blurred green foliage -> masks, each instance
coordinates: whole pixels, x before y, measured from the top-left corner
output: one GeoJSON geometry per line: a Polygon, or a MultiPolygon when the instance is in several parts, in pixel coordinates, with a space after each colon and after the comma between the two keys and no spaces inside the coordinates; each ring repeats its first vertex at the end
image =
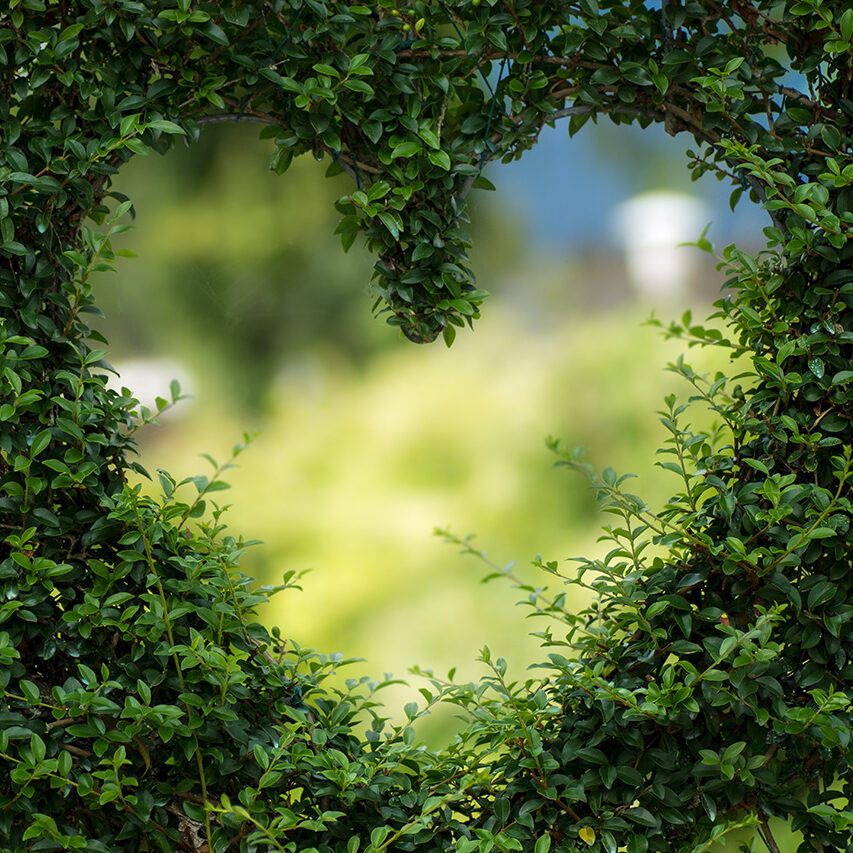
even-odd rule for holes
{"type": "MultiPolygon", "coordinates": [[[[404,675],[413,664],[475,677],[477,650],[485,641],[520,671],[534,658],[538,642],[518,630],[517,594],[500,584],[479,585],[484,569],[430,535],[435,525],[449,525],[458,533],[478,532],[478,541],[500,564],[517,560],[525,577],[542,583],[529,564],[538,550],[551,560],[597,554],[600,519],[586,482],[554,471],[544,440],[550,433],[587,448],[590,458],[643,474],[638,488],[653,503],[662,503],[676,483],[650,461],[667,434],[652,412],[657,402],[684,383],[662,369],[684,349],[644,326],[645,312],[625,291],[608,307],[615,289],[575,259],[556,260],[526,255],[524,226],[498,196],[480,196],[472,214],[479,285],[495,293],[476,335],[460,335],[451,353],[442,347],[411,347],[397,332],[370,318],[369,259],[357,244],[346,256],[333,233],[337,216],[332,205],[347,178],[330,181],[309,157],[297,158],[284,181],[268,175],[267,147],[253,126],[207,128],[192,158],[181,146],[166,155],[137,158],[122,171],[116,187],[132,198],[141,216],[121,244],[141,257],[120,263],[118,276],[102,283],[103,329],[118,357],[169,356],[186,365],[195,377],[195,402],[183,405],[182,416],[142,435],[145,465],[185,476],[204,470],[199,451],[221,455],[244,430],[259,428],[261,434],[232,477],[233,527],[265,543],[245,555],[242,569],[266,583],[276,583],[284,571],[312,569],[301,594],[278,597],[264,618],[304,645],[365,657],[362,673],[404,675]]],[[[385,692],[390,714],[414,697],[415,684],[385,692]]],[[[696,353],[710,366],[723,366],[717,353],[696,353]]]]}
{"type": "MultiPolygon", "coordinates": [[[[180,143],[165,156],[137,157],[122,170],[114,188],[131,199],[139,215],[132,232],[121,245],[143,256],[140,262],[122,264],[119,277],[104,279],[100,305],[113,357],[169,356],[188,364],[202,384],[256,414],[262,414],[269,386],[284,363],[323,352],[358,368],[380,351],[400,348],[402,339],[371,319],[371,298],[367,286],[374,258],[358,243],[345,255],[334,230],[340,217],[333,207],[336,199],[353,188],[347,175],[324,180],[325,166],[306,156],[297,159],[283,181],[270,175],[271,142],[258,139],[257,125],[233,123],[206,128],[192,149],[180,143]]],[[[522,250],[523,228],[504,212],[500,216],[485,214],[485,230],[493,238],[475,253],[479,271],[488,278],[514,261],[522,250]]]]}
{"type": "MultiPolygon", "coordinates": [[[[487,569],[431,533],[438,524],[479,535],[475,541],[497,562],[537,586],[549,580],[530,564],[537,552],[568,565],[574,555],[601,556],[607,547],[597,543],[602,519],[586,481],[554,470],[543,439],[550,433],[586,447],[590,459],[640,474],[638,490],[653,506],[663,503],[677,482],[650,461],[667,436],[652,409],[684,382],[664,369],[684,350],[644,324],[647,309],[577,256],[558,258],[527,254],[525,224],[500,196],[474,197],[472,257],[482,286],[495,294],[476,335],[461,335],[450,353],[443,347],[413,347],[370,315],[369,256],[357,243],[345,256],[335,236],[334,198],[349,189],[346,178],[325,179],[322,166],[305,157],[296,160],[283,181],[268,175],[266,149],[253,126],[207,128],[200,141],[202,158],[179,146],[165,157],[135,158],[117,181],[142,214],[121,245],[139,254],[101,287],[104,330],[119,357],[170,356],[187,365],[195,377],[195,401],[141,437],[144,464],[186,476],[206,469],[199,450],[221,456],[245,428],[261,431],[230,478],[231,525],[263,543],[245,552],[241,568],[263,583],[277,583],[287,570],[308,571],[301,590],[276,596],[260,616],[305,646],[365,659],[340,671],[338,679],[389,672],[406,681],[383,688],[384,714],[402,722],[404,703],[418,700],[423,679],[407,672],[414,665],[472,680],[484,672],[476,653],[484,643],[507,659],[517,678],[536,657],[540,642],[518,627],[529,611],[514,605],[525,596],[501,582],[479,583],[487,569]]],[[[438,706],[416,724],[426,742],[441,745],[455,727],[452,706],[438,706]]],[[[696,369],[724,368],[720,352],[691,352],[696,369]]],[[[572,588],[567,593],[578,609],[585,603],[572,588]]],[[[774,826],[778,839],[790,839],[783,826],[774,826]]]]}
{"type": "Polygon", "coordinates": [[[103,305],[116,358],[133,354],[168,354],[188,364],[201,377],[228,376],[228,398],[253,410],[260,408],[273,374],[284,360],[327,338],[357,361],[392,338],[369,321],[365,292],[372,262],[360,248],[345,255],[332,231],[335,218],[333,201],[345,191],[345,178],[322,180],[323,168],[304,157],[286,180],[270,180],[265,149],[270,143],[258,142],[256,126],[236,125],[209,129],[203,134],[195,151],[179,145],[161,164],[159,155],[136,159],[121,176],[117,186],[131,197],[140,216],[131,240],[134,248],[158,247],[143,263],[124,264],[117,288],[104,287],[103,305]]]}

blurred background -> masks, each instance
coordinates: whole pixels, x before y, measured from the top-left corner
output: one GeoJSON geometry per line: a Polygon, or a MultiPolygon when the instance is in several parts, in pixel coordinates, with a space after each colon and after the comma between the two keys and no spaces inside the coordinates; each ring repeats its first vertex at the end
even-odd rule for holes
{"type": "MultiPolygon", "coordinates": [[[[233,506],[226,518],[234,532],[264,543],[249,550],[242,569],[263,584],[277,584],[286,570],[307,571],[302,592],[286,591],[261,616],[303,646],[365,659],[344,675],[392,673],[411,682],[385,692],[389,715],[397,719],[420,683],[407,670],[414,665],[466,679],[482,674],[476,655],[484,644],[509,661],[512,675],[521,680],[540,654],[529,632],[543,628],[515,604],[521,594],[504,581],[479,582],[488,568],[432,534],[437,525],[468,535],[500,566],[516,560],[515,572],[537,586],[550,580],[529,565],[538,553],[571,571],[570,557],[599,555],[600,516],[583,478],[553,469],[546,435],[586,448],[589,462],[638,474],[633,490],[658,506],[678,484],[654,464],[666,435],[656,415],[667,393],[690,394],[664,367],[686,349],[643,323],[654,310],[665,323],[689,309],[703,320],[723,284],[712,257],[678,243],[697,240],[705,227],[718,250],[735,239],[745,249],[759,242],[765,221],[748,201],[731,213],[728,186],[709,177],[690,183],[684,143],[656,130],[616,128],[604,120],[569,139],[565,122],[543,132],[539,145],[517,163],[492,165],[486,173],[498,192],[475,191],[471,198],[472,264],[481,287],[493,293],[473,331],[461,332],[452,348],[413,345],[372,315],[368,283],[374,259],[357,246],[344,255],[335,231],[334,199],[352,190],[348,178],[324,179],[325,165],[303,156],[280,178],[268,173],[272,142],[258,140],[258,127],[242,125],[208,127],[192,151],[180,144],[166,156],[135,157],[113,186],[134,200],[135,225],[115,246],[138,254],[100,281],[101,330],[112,343],[111,359],[126,384],[149,405],[176,377],[193,398],[141,433],[142,462],[152,471],[163,467],[177,477],[210,472],[201,452],[223,461],[246,430],[260,433],[229,477],[233,490],[217,495],[233,506]]],[[[421,726],[425,739],[442,743],[452,722],[441,712],[421,726]]],[[[725,367],[724,354],[692,350],[687,360],[699,371],[725,367]]]]}

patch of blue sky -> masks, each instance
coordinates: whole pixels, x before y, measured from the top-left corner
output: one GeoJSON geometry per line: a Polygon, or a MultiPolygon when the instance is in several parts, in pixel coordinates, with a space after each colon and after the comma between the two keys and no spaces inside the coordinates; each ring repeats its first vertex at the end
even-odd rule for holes
{"type": "Polygon", "coordinates": [[[485,173],[508,203],[517,208],[529,225],[529,238],[534,244],[553,251],[571,251],[587,247],[616,246],[617,238],[613,225],[615,212],[620,203],[642,192],[658,189],[681,191],[705,201],[711,226],[707,236],[719,247],[735,241],[744,245],[762,240],[761,229],[771,223],[767,213],[744,197],[733,212],[728,205],[733,184],[707,175],[695,183],[690,180],[686,150],[698,146],[687,134],[672,139],[658,124],[643,130],[636,126],[614,126],[603,116],[596,125],[590,121],[571,139],[567,136],[568,120],[559,120],[553,128],[544,127],[537,144],[517,162],[489,164],[485,173]]]}

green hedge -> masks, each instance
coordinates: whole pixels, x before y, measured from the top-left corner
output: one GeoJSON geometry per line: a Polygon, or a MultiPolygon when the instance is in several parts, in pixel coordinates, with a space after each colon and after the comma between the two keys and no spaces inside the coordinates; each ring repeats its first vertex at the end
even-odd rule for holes
{"type": "Polygon", "coordinates": [[[0,850],[130,851],[368,850],[703,851],[734,828],[756,824],[760,845],[780,851],[768,820],[779,816],[803,835],[802,851],[849,851],[853,606],[850,519],[853,287],[852,8],[834,0],[695,2],[480,0],[350,3],[315,0],[11,0],[0,14],[0,489],[0,716],[0,850]],[[224,530],[215,499],[229,462],[182,485],[160,472],[160,497],[145,497],[135,483],[134,432],[158,415],[106,387],[106,351],[85,321],[95,308],[90,276],[115,260],[111,243],[130,207],[110,189],[111,178],[128,158],[196,137],[206,122],[254,120],[274,143],[273,170],[282,174],[296,155],[310,152],[353,177],[353,192],[338,201],[345,248],[361,233],[375,256],[375,309],[413,341],[446,340],[477,317],[485,297],[466,264],[465,198],[488,160],[512,160],[534,144],[542,125],[568,115],[570,136],[591,118],[651,124],[694,136],[693,173],[713,172],[769,211],[766,249],[753,257],[731,245],[719,259],[726,288],[716,311],[725,333],[683,321],[667,330],[692,345],[724,346],[750,368],[737,376],[699,376],[680,361],[691,397],[667,400],[665,464],[680,479],[679,491],[654,512],[609,468],[599,474],[555,443],[560,463],[587,472],[613,524],[605,530],[613,550],[562,581],[595,589],[595,605],[579,614],[564,611],[562,596],[529,589],[530,603],[555,621],[543,634],[543,675],[522,684],[506,682],[504,662],[484,655],[493,675],[472,686],[433,680],[424,700],[456,702],[469,720],[461,735],[435,754],[416,745],[411,726],[387,726],[371,684],[353,683],[342,693],[323,684],[340,662],[302,650],[254,621],[254,608],[265,599],[236,568],[244,543],[224,530]],[[719,423],[709,434],[690,430],[689,406],[710,407],[719,423]]]}

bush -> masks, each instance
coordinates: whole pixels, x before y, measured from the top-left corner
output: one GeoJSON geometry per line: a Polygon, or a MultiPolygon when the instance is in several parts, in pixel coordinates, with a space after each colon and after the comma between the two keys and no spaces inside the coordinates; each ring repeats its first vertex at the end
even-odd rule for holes
{"type": "Polygon", "coordinates": [[[314,0],[191,3],[187,0],[73,0],[67,3],[12,0],[0,23],[2,385],[0,456],[2,527],[0,826],[7,850],[481,850],[702,851],[737,827],[755,824],[767,850],[780,850],[768,820],[780,816],[803,835],[802,851],[850,850],[851,515],[851,237],[850,73],[853,9],[828,0],[661,3],[540,3],[527,0],[353,4],[314,0]],[[85,323],[94,306],[90,274],[109,265],[128,200],[111,207],[110,178],[131,155],[157,151],[215,121],[259,121],[274,142],[273,171],[284,173],[294,156],[309,151],[352,176],[357,189],[338,201],[345,248],[361,233],[378,258],[373,281],[379,312],[413,341],[446,340],[475,319],[485,298],[466,265],[465,198],[488,159],[517,157],[533,144],[542,125],[568,115],[570,135],[603,114],[617,123],[662,121],[669,132],[694,135],[693,175],[712,172],[768,209],[767,248],[755,257],[729,246],[719,259],[727,290],[716,306],[725,333],[683,319],[666,330],[691,345],[722,346],[751,364],[740,376],[697,376],[683,360],[677,369],[693,387],[688,401],[667,400],[664,462],[680,480],[679,492],[654,512],[609,468],[598,474],[555,441],[560,463],[587,473],[612,523],[610,554],[562,580],[594,588],[595,605],[576,615],[538,589],[527,589],[531,605],[557,625],[541,634],[548,658],[541,679],[508,684],[503,661],[483,655],[493,674],[475,686],[433,679],[424,700],[456,703],[469,725],[448,747],[433,754],[415,745],[411,726],[387,727],[370,684],[353,683],[344,694],[323,686],[336,662],[292,646],[253,621],[253,608],[264,599],[236,569],[245,543],[228,535],[214,500],[229,462],[182,485],[160,473],[161,498],[150,499],[129,483],[136,429],[158,416],[105,386],[106,351],[85,323]],[[692,432],[685,415],[692,404],[712,409],[720,424],[710,433],[692,432]]]}

